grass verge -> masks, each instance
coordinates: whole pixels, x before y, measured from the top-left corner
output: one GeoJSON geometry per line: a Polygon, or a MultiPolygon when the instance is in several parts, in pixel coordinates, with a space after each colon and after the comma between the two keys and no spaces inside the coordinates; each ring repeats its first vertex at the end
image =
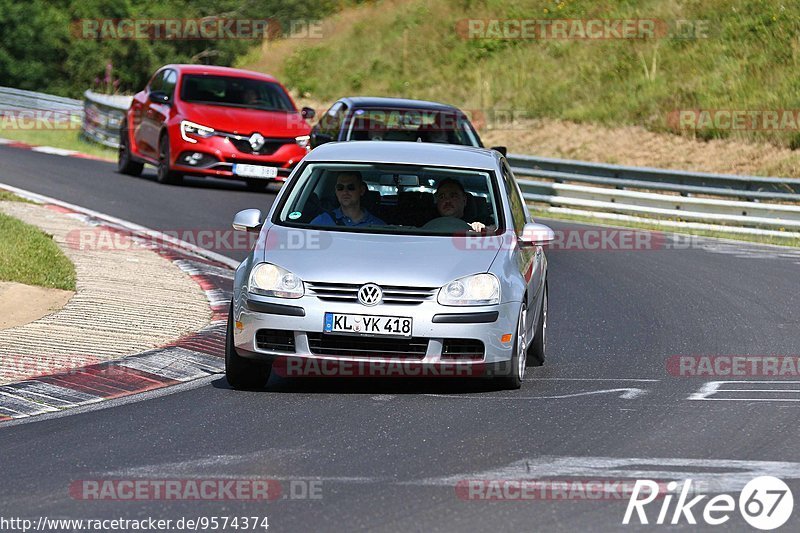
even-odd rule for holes
{"type": "Polygon", "coordinates": [[[652,223],[618,220],[611,220],[586,216],[567,214],[555,213],[529,206],[530,214],[537,219],[549,219],[579,222],[598,226],[630,228],[697,236],[719,238],[738,241],[774,245],[792,248],[800,248],[800,239],[773,237],[732,233],[721,231],[692,229],[660,225],[652,223]]]}
{"type": "Polygon", "coordinates": [[[0,201],[10,201],[26,203],[33,203],[14,194],[5,190],[0,189],[0,201]]]}
{"type": "Polygon", "coordinates": [[[0,129],[0,137],[29,144],[45,146],[78,151],[82,153],[102,158],[111,161],[116,161],[117,157],[116,150],[85,140],[79,130],[30,130],[0,129]]]}
{"type": "MultiPolygon", "coordinates": [[[[0,280],[74,291],[76,287],[76,276],[74,266],[50,236],[33,226],[24,223],[12,217],[0,213],[0,280]]],[[[0,191],[0,199],[5,199],[6,192],[0,191]]]]}

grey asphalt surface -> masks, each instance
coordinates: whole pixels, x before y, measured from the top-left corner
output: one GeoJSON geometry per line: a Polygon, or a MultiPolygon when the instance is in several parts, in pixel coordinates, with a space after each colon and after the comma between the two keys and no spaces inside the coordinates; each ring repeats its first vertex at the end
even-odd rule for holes
{"type": "MultiPolygon", "coordinates": [[[[714,378],[670,376],[666,361],[673,355],[800,354],[800,307],[797,293],[800,256],[751,245],[697,244],[687,249],[615,251],[552,250],[548,252],[550,300],[549,354],[545,367],[530,369],[521,391],[496,391],[440,380],[413,382],[272,379],[266,391],[231,391],[221,376],[180,392],[109,408],[0,428],[0,517],[147,518],[269,516],[270,531],[480,531],[493,530],[576,531],[661,530],[668,526],[622,526],[626,500],[490,501],[462,499],[455,489],[460,480],[553,478],[558,480],[635,479],[670,470],[680,479],[722,479],[720,491],[739,497],[733,478],[767,471],[782,477],[800,500],[799,403],[771,401],[792,393],[722,393],[718,398],[762,398],[769,401],[690,401],[688,397],[714,378]],[[69,486],[79,480],[238,478],[278,479],[287,497],[270,502],[124,501],[86,501],[70,496],[69,486]],[[302,499],[301,489],[310,482],[321,483],[321,499],[302,499]]],[[[54,197],[156,229],[227,229],[235,211],[249,207],[267,208],[275,196],[248,192],[239,184],[192,180],[183,188],[158,185],[151,169],[141,179],[117,175],[112,164],[48,155],[0,146],[0,182],[54,197]]],[[[754,531],[736,511],[725,525],[708,529],[754,531]]],[[[800,388],[763,377],[759,390],[800,388]]],[[[556,230],[592,229],[581,225],[552,222],[556,230]]],[[[781,530],[798,530],[799,509],[781,530]]],[[[646,508],[653,522],[661,503],[646,508]]],[[[685,520],[670,529],[694,530],[685,520]]],[[[238,259],[246,252],[216,250],[238,259]]]]}

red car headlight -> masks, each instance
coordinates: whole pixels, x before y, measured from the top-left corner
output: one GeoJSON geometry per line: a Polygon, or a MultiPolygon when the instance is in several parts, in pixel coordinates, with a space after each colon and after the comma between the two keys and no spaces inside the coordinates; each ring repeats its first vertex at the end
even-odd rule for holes
{"type": "Polygon", "coordinates": [[[215,134],[215,130],[212,128],[188,121],[184,120],[180,122],[181,137],[186,141],[192,143],[196,143],[198,138],[208,138],[215,134]]]}

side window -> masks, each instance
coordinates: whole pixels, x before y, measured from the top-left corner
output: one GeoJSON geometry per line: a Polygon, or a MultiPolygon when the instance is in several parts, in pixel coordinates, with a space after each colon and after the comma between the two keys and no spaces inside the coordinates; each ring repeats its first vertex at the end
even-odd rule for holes
{"type": "Polygon", "coordinates": [[[520,194],[516,181],[510,169],[505,161],[503,163],[503,180],[505,189],[508,196],[515,230],[519,234],[522,230],[524,225],[528,220],[528,211],[523,199],[520,194]]]}
{"type": "Polygon", "coordinates": [[[162,91],[163,89],[163,85],[164,77],[167,71],[161,71],[154,76],[149,85],[149,92],[162,91]]]}
{"type": "Polygon", "coordinates": [[[164,92],[172,99],[175,88],[177,81],[177,73],[173,70],[165,71],[165,75],[163,80],[163,84],[161,90],[164,92]]]}
{"type": "Polygon", "coordinates": [[[334,141],[338,140],[339,132],[348,108],[343,102],[336,102],[325,114],[320,121],[320,133],[331,136],[334,141]]]}

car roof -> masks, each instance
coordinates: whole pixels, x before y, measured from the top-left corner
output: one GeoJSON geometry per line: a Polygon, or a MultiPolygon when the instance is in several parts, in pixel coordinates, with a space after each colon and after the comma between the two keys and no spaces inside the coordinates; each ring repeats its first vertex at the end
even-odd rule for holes
{"type": "Polygon", "coordinates": [[[326,143],[312,150],[303,160],[307,161],[407,164],[493,170],[497,168],[499,160],[502,156],[494,150],[458,145],[395,141],[348,141],[342,142],[326,143]]]}
{"type": "Polygon", "coordinates": [[[276,78],[270,75],[246,70],[227,67],[207,65],[177,64],[169,64],[161,68],[170,68],[178,71],[183,74],[199,74],[241,77],[266,81],[277,82],[276,78]]]}
{"type": "Polygon", "coordinates": [[[436,102],[399,98],[377,97],[367,97],[359,96],[357,97],[346,97],[338,99],[348,104],[348,106],[356,108],[387,108],[410,109],[420,109],[442,111],[448,111],[463,114],[461,110],[454,106],[436,102]]]}

